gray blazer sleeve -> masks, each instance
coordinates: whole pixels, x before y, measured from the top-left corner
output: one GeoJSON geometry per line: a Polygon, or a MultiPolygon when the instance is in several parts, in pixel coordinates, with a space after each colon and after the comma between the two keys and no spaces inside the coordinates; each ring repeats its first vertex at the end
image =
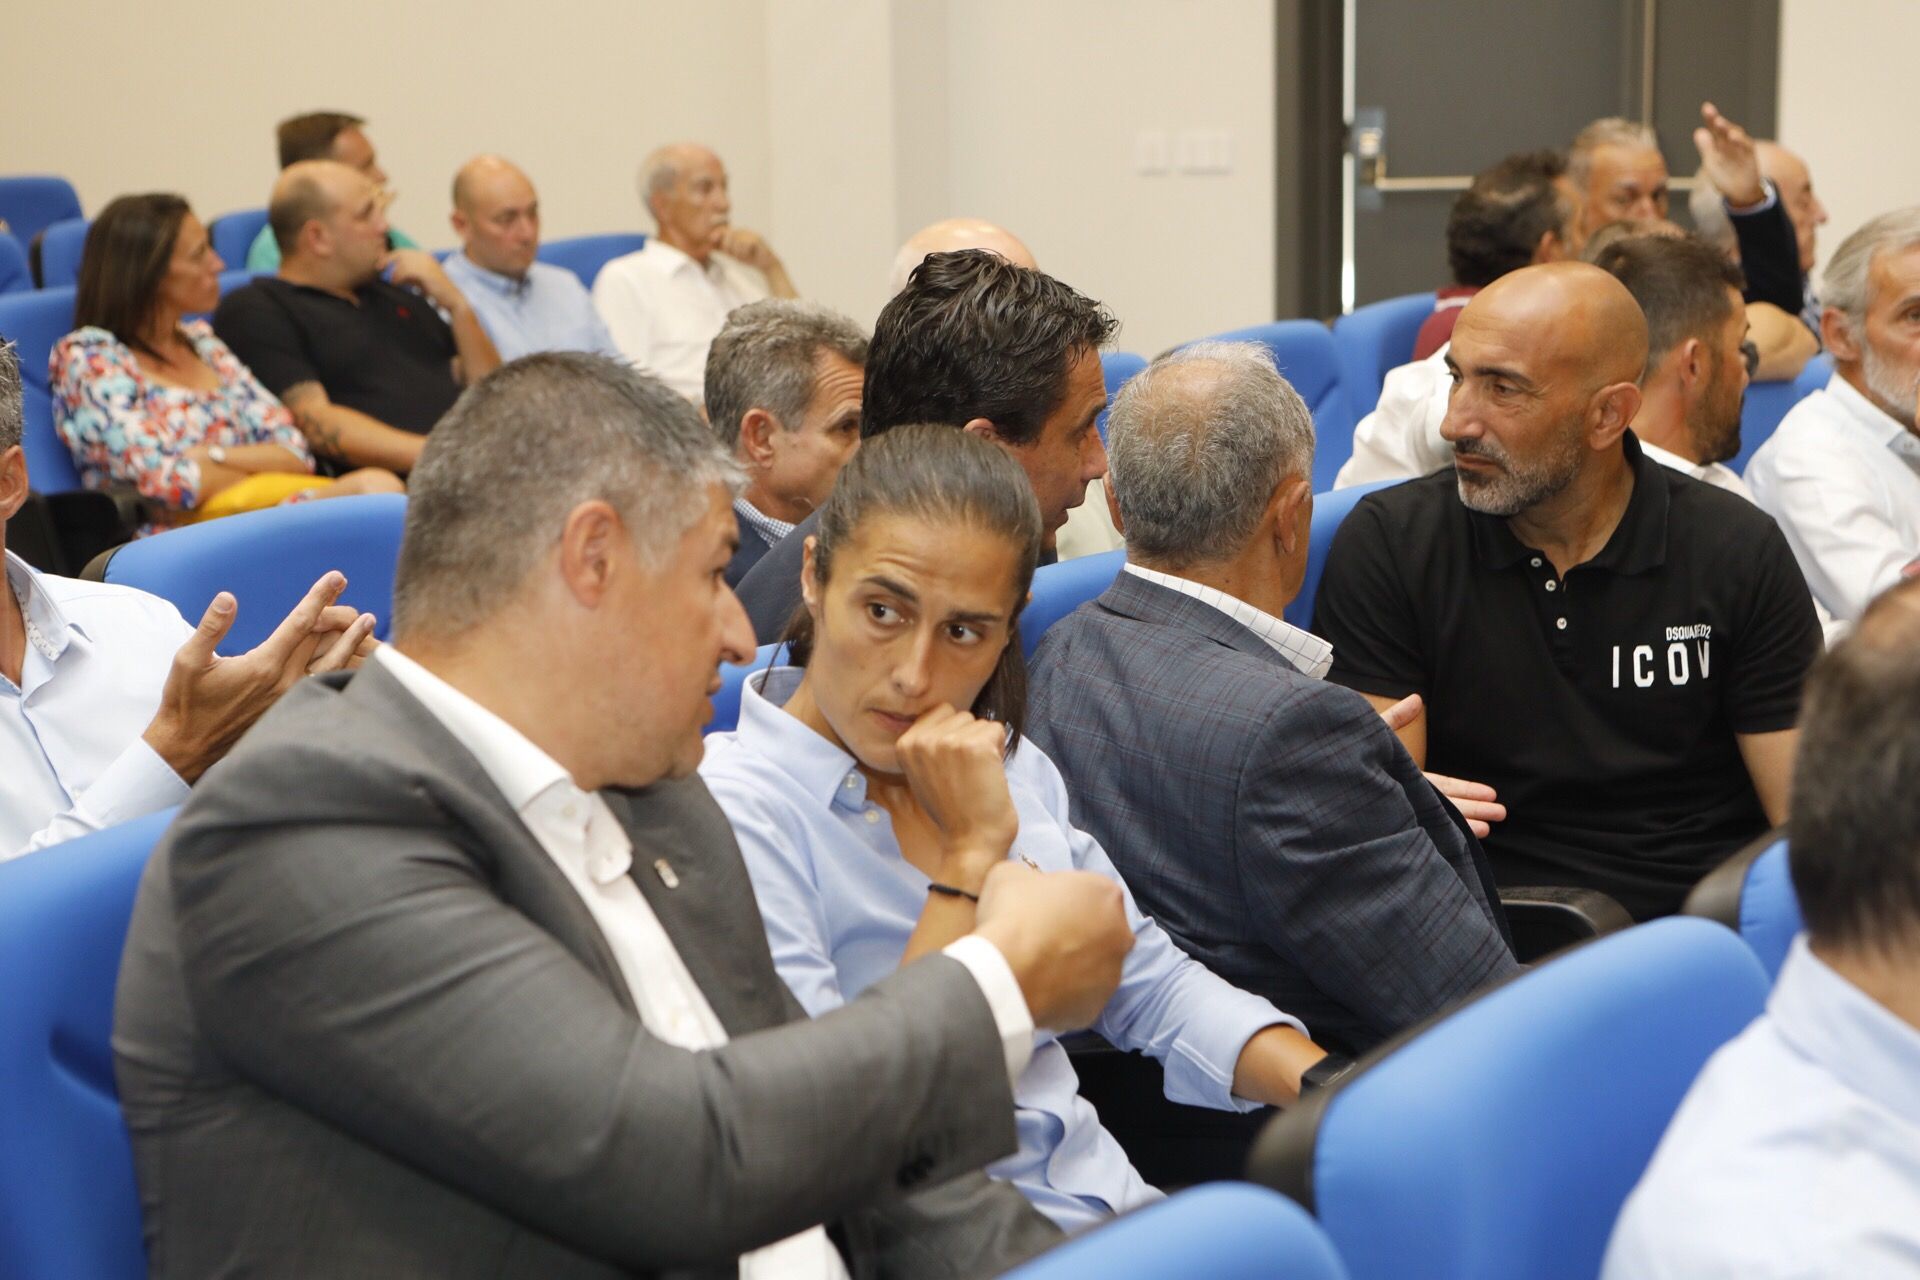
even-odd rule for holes
{"type": "MultiPolygon", "coordinates": [[[[172,838],[172,878],[190,999],[207,1041],[257,1087],[578,1249],[638,1270],[690,1265],[730,1256],[978,1167],[1015,1149],[1011,1095],[997,1032],[983,995],[962,965],[940,956],[911,965],[833,1015],[748,1034],[713,1052],[683,1051],[654,1038],[585,964],[490,890],[478,852],[461,848],[445,818],[427,798],[387,821],[297,822],[269,813],[275,789],[227,778],[224,795],[259,795],[256,815],[188,813],[172,838]]],[[[366,777],[367,789],[393,795],[392,781],[366,777]]]]}
{"type": "Polygon", "coordinates": [[[1424,779],[1415,793],[1408,784],[1421,775],[1377,713],[1359,694],[1317,681],[1275,703],[1239,780],[1235,848],[1253,919],[1268,925],[1268,944],[1304,969],[1324,992],[1383,1030],[1405,1027],[1517,966],[1487,906],[1436,846],[1422,821],[1446,821],[1424,779]],[[1437,812],[1421,813],[1415,804],[1431,802],[1437,812]]]}

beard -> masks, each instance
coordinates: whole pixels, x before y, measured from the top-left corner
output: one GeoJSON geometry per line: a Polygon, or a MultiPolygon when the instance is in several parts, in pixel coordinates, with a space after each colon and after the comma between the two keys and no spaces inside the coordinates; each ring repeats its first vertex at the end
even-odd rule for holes
{"type": "Polygon", "coordinates": [[[1474,456],[1494,463],[1502,469],[1492,475],[1456,469],[1456,482],[1461,501],[1471,510],[1498,517],[1511,517],[1554,496],[1566,488],[1578,472],[1582,447],[1579,432],[1571,431],[1549,451],[1524,461],[1516,460],[1506,448],[1488,437],[1458,441],[1454,446],[1455,456],[1474,456]]]}
{"type": "Polygon", "coordinates": [[[1737,455],[1741,445],[1741,418],[1744,394],[1723,395],[1720,388],[1729,381],[1725,376],[1727,361],[1717,352],[1710,352],[1713,363],[1713,391],[1696,406],[1686,422],[1687,429],[1701,464],[1725,462],[1737,455]]]}
{"type": "Polygon", "coordinates": [[[1916,428],[1916,397],[1920,395],[1920,364],[1883,360],[1871,343],[1862,343],[1863,376],[1869,390],[1881,408],[1910,431],[1916,428]]]}

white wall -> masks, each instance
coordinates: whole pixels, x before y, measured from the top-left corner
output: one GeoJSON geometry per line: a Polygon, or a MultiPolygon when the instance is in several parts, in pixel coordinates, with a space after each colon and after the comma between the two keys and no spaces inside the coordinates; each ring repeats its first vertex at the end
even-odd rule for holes
{"type": "Polygon", "coordinates": [[[1779,141],[1806,157],[1817,191],[1832,217],[1820,231],[1820,268],[1845,237],[1872,217],[1892,209],[1920,204],[1920,132],[1904,92],[1912,77],[1913,52],[1920,47],[1920,4],[1912,0],[1782,0],[1779,141]]]}

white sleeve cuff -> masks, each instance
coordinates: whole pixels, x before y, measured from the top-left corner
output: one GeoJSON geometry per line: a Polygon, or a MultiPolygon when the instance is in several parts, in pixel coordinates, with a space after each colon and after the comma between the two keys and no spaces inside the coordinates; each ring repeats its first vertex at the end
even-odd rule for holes
{"type": "Polygon", "coordinates": [[[136,737],[90,786],[75,796],[73,805],[40,829],[16,855],[31,852],[184,803],[190,789],[142,737],[136,737]]]}
{"type": "Polygon", "coordinates": [[[967,935],[943,948],[943,953],[960,962],[972,974],[988,1004],[1000,1034],[1010,1082],[1017,1082],[1032,1056],[1035,1027],[1029,1007],[1005,957],[993,943],[977,935],[967,935]]]}
{"type": "Polygon", "coordinates": [[[1777,189],[1770,180],[1762,178],[1763,198],[1759,201],[1750,205],[1736,206],[1730,201],[1723,198],[1723,203],[1729,216],[1748,216],[1762,212],[1770,208],[1778,198],[1777,189]]]}

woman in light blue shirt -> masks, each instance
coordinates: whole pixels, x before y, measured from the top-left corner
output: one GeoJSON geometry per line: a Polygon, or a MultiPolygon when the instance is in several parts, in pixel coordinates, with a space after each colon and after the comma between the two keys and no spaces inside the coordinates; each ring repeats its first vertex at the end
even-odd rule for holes
{"type": "MultiPolygon", "coordinates": [[[[778,971],[811,1014],[835,1008],[899,966],[972,930],[976,897],[992,869],[1012,857],[1051,871],[1079,868],[1119,878],[1098,843],[1071,824],[1064,782],[1051,760],[1020,735],[1026,677],[1016,627],[1041,546],[1041,521],[1029,482],[1008,452],[967,432],[941,427],[903,427],[868,442],[841,475],[808,549],[803,578],[804,607],[789,638],[795,665],[757,674],[746,683],[738,731],[710,736],[701,772],[732,823],[751,874],[778,971]]],[[[1295,1100],[1303,1072],[1323,1055],[1297,1021],[1223,981],[1181,952],[1126,896],[1135,941],[1118,990],[1094,1026],[1111,1043],[1161,1060],[1170,1099],[1234,1111],[1295,1100]]],[[[989,1170],[1016,1183],[1054,1221],[1072,1231],[1156,1198],[1087,1104],[1055,1032],[1043,1029],[1015,1089],[1019,1151],[989,1170]]]]}

